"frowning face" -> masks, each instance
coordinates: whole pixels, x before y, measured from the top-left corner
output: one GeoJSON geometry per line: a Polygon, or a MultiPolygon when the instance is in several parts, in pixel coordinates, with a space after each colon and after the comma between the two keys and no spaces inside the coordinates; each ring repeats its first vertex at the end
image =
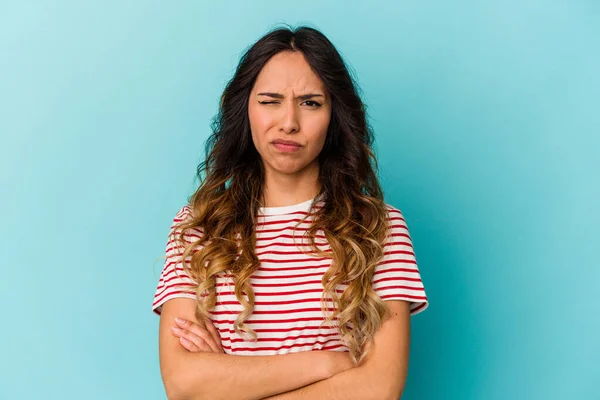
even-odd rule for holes
{"type": "Polygon", "coordinates": [[[291,174],[300,176],[306,174],[318,174],[318,156],[324,145],[331,116],[331,100],[324,84],[308,64],[301,52],[284,51],[273,56],[265,65],[259,74],[250,95],[248,111],[253,142],[263,161],[267,174],[291,174]]]}

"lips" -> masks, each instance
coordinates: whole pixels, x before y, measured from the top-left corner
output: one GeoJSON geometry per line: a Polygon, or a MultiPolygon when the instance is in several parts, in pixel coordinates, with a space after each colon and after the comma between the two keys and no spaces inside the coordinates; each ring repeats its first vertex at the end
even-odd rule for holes
{"type": "Polygon", "coordinates": [[[286,140],[275,140],[271,143],[276,144],[281,144],[300,147],[302,146],[298,143],[294,141],[286,140]]]}

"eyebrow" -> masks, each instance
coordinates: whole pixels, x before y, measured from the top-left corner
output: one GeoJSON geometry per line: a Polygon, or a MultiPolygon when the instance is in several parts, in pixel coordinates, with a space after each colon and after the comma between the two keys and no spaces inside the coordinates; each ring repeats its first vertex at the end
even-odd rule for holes
{"type": "MultiPolygon", "coordinates": [[[[307,100],[316,97],[323,97],[324,99],[324,95],[317,93],[312,93],[310,94],[306,94],[298,96],[295,97],[295,99],[307,100]]],[[[283,94],[270,92],[261,92],[263,93],[258,93],[257,96],[266,96],[279,99],[283,99],[285,97],[283,94]]]]}

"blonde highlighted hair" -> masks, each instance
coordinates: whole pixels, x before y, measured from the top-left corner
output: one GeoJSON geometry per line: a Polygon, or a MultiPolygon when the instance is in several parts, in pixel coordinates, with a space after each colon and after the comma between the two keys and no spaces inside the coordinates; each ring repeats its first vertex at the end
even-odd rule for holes
{"type": "Polygon", "coordinates": [[[319,156],[319,179],[322,189],[317,197],[323,206],[313,207],[303,221],[310,217],[312,222],[305,234],[310,242],[310,254],[333,259],[322,279],[323,291],[321,306],[326,322],[337,322],[342,338],[355,364],[359,364],[368,352],[368,345],[389,314],[389,308],[371,286],[376,265],[383,256],[383,245],[390,229],[386,207],[376,173],[377,161],[372,149],[373,135],[366,117],[366,109],[357,92],[357,87],[339,53],[327,38],[314,28],[301,27],[296,29],[283,28],[272,31],[261,38],[244,53],[234,75],[224,90],[217,115],[213,120],[212,133],[206,144],[206,158],[198,167],[199,187],[189,199],[191,216],[178,224],[176,237],[170,238],[179,243],[186,273],[198,283],[196,317],[209,317],[216,304],[216,277],[225,271],[232,275],[235,286],[234,294],[244,308],[235,321],[234,329],[241,337],[256,339],[256,334],[245,322],[254,310],[255,297],[250,279],[261,264],[255,253],[258,210],[263,204],[264,167],[252,141],[247,110],[249,94],[260,70],[272,56],[282,51],[300,51],[324,83],[332,99],[332,114],[324,147],[319,156]],[[314,242],[317,232],[323,233],[332,251],[323,252],[314,242]],[[204,234],[189,245],[184,237],[189,228],[199,228],[204,234]],[[335,306],[333,313],[326,313],[329,298],[335,306]],[[340,296],[335,292],[339,285],[348,285],[340,296]]]}

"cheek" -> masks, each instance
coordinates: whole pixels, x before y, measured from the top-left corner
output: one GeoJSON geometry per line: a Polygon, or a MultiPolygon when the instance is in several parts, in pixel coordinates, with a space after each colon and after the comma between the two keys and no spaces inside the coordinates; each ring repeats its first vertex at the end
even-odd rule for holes
{"type": "Polygon", "coordinates": [[[311,141],[314,143],[314,151],[320,152],[325,142],[329,124],[330,120],[330,114],[325,114],[320,118],[313,120],[310,127],[310,132],[313,133],[311,141]]]}
{"type": "Polygon", "coordinates": [[[249,107],[249,118],[253,137],[255,136],[259,138],[264,135],[269,128],[272,124],[272,118],[269,113],[263,112],[257,108],[249,107]]]}
{"type": "Polygon", "coordinates": [[[258,109],[251,106],[248,109],[248,115],[250,124],[251,136],[254,146],[259,153],[259,154],[264,155],[263,150],[265,146],[263,142],[266,140],[266,132],[268,131],[270,123],[268,116],[263,113],[258,109]]]}

